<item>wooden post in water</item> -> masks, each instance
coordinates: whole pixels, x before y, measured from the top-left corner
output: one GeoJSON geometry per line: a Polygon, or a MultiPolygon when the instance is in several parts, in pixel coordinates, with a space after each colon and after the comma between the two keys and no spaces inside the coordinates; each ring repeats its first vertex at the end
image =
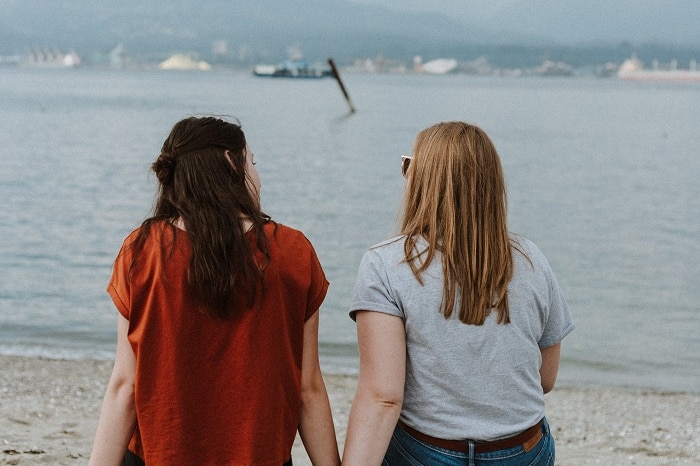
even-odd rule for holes
{"type": "Polygon", "coordinates": [[[343,94],[350,108],[351,113],[355,113],[355,109],[352,103],[339,74],[332,58],[328,58],[328,63],[330,66],[334,77],[338,83],[343,94]]]}

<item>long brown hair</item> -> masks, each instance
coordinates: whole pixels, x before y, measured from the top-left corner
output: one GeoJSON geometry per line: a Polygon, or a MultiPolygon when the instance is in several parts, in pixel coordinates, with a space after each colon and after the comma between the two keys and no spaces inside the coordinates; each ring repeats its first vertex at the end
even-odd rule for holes
{"type": "Polygon", "coordinates": [[[157,199],[151,217],[143,222],[139,239],[136,244],[137,254],[142,247],[154,222],[165,221],[174,229],[173,223],[178,219],[183,222],[192,249],[187,278],[194,294],[209,314],[227,318],[244,305],[236,301],[243,289],[248,298],[246,305],[252,305],[257,293],[262,291],[264,269],[269,259],[269,243],[263,226],[271,219],[260,210],[259,200],[251,195],[247,187],[246,158],[246,140],[240,124],[232,123],[213,117],[190,117],[177,122],[164,142],[160,153],[152,168],[159,182],[157,199]],[[256,254],[247,238],[244,223],[245,219],[251,221],[257,248],[262,254],[263,260],[256,259],[256,254]]]}
{"type": "Polygon", "coordinates": [[[437,251],[441,254],[444,282],[441,309],[447,319],[456,309],[462,323],[482,325],[493,308],[498,312],[498,323],[510,323],[507,292],[507,285],[513,274],[513,260],[507,225],[507,207],[505,182],[499,157],[493,144],[484,131],[475,126],[461,122],[443,122],[419,132],[414,145],[413,157],[408,174],[408,184],[404,199],[404,211],[401,233],[406,235],[405,258],[417,280],[422,284],[421,274],[428,268],[437,251]],[[427,248],[419,246],[422,237],[427,243],[427,248]]]}

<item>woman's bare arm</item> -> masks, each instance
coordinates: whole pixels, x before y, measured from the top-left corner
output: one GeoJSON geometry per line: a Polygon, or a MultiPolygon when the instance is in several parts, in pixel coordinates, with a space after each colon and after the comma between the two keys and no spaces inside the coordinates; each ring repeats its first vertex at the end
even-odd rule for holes
{"type": "Polygon", "coordinates": [[[542,363],[540,370],[541,382],[543,390],[545,394],[551,391],[554,387],[557,378],[560,356],[561,342],[550,347],[541,349],[542,363]]]}
{"type": "Polygon", "coordinates": [[[127,338],[129,323],[123,316],[119,315],[118,322],[117,347],[115,361],[110,380],[107,387],[102,406],[89,463],[90,466],[117,466],[121,465],[130,439],[136,424],[136,414],[134,400],[135,356],[127,338]]]}
{"type": "Polygon", "coordinates": [[[371,466],[381,464],[400,414],[402,404],[405,379],[406,346],[404,323],[399,317],[377,312],[358,311],[356,315],[358,341],[360,356],[360,371],[357,389],[351,409],[343,457],[343,465],[371,466]]]}
{"type": "Polygon", "coordinates": [[[340,459],[330,405],[318,358],[318,338],[319,312],[315,312],[306,322],[304,328],[304,336],[302,366],[301,395],[302,399],[299,433],[311,461],[313,465],[323,466],[327,465],[336,466],[340,464],[340,459]]]}

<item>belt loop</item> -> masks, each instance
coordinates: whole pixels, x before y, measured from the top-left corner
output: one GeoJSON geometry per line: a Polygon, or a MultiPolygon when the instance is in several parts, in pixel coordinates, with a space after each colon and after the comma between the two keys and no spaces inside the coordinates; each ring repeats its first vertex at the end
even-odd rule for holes
{"type": "Polygon", "coordinates": [[[473,441],[469,440],[468,442],[469,448],[469,466],[475,466],[475,454],[474,450],[475,450],[473,441]]]}
{"type": "Polygon", "coordinates": [[[546,418],[547,417],[544,417],[541,422],[542,422],[542,427],[543,435],[547,436],[551,435],[550,427],[546,418]]]}

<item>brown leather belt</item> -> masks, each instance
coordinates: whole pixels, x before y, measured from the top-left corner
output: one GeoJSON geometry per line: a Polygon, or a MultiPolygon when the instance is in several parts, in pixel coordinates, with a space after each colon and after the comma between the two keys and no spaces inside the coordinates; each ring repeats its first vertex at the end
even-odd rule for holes
{"type": "MultiPolygon", "coordinates": [[[[539,441],[542,437],[542,421],[540,420],[537,424],[518,434],[512,437],[489,442],[479,442],[473,441],[474,453],[482,453],[489,452],[511,448],[522,445],[525,451],[530,451],[539,441]]],[[[399,420],[398,425],[409,434],[415,438],[431,445],[445,449],[455,451],[466,453],[470,453],[470,441],[449,440],[436,438],[423,433],[407,425],[399,420]]]]}

